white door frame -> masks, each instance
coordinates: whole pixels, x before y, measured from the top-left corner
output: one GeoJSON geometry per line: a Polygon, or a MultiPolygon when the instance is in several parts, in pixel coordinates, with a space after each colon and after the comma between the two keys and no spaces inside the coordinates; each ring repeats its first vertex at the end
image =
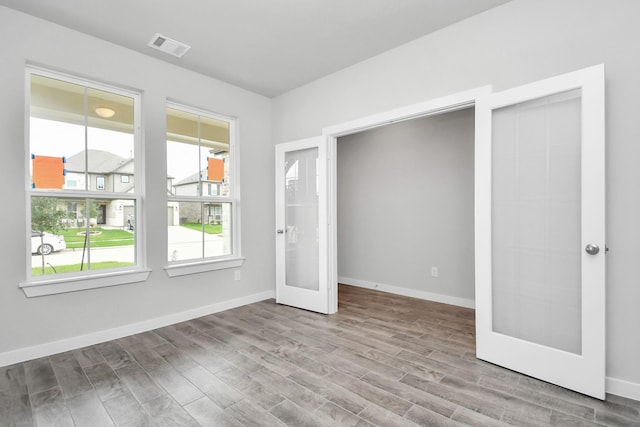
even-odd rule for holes
{"type": "Polygon", "coordinates": [[[324,128],[322,134],[327,139],[328,159],[328,210],[329,214],[328,227],[328,253],[329,313],[337,313],[338,305],[338,297],[337,286],[338,282],[337,243],[337,138],[344,136],[407,120],[450,112],[474,106],[477,98],[491,94],[492,86],[488,85],[415,104],[332,126],[324,128]]]}

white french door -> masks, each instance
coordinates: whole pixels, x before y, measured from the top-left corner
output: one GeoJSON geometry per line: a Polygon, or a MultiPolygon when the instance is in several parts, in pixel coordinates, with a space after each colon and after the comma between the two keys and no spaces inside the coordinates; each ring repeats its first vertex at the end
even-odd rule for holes
{"type": "Polygon", "coordinates": [[[318,137],[276,145],[276,302],[326,314],[329,313],[328,284],[328,255],[327,248],[328,228],[327,189],[327,144],[325,138],[318,137]]]}
{"type": "Polygon", "coordinates": [[[476,306],[477,358],[601,399],[605,397],[605,229],[604,66],[600,65],[478,98],[476,105],[476,225],[476,306]]]}

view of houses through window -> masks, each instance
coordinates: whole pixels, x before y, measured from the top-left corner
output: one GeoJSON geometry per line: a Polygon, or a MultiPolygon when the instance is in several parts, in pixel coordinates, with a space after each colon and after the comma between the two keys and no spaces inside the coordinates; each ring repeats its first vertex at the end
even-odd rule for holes
{"type": "Polygon", "coordinates": [[[232,217],[234,202],[231,185],[231,149],[233,120],[177,105],[170,104],[167,110],[167,143],[168,203],[168,258],[170,262],[190,260],[198,260],[228,256],[233,254],[232,217]]]}
{"type": "MultiPolygon", "coordinates": [[[[28,195],[30,219],[30,262],[26,282],[42,276],[71,277],[108,269],[125,271],[139,266],[140,237],[137,219],[142,189],[136,182],[137,164],[135,155],[138,142],[136,115],[140,95],[49,72],[33,69],[28,72],[30,82],[28,195]]],[[[234,234],[237,199],[233,186],[233,141],[235,133],[234,119],[170,103],[167,109],[167,258],[170,265],[213,260],[227,260],[237,256],[239,251],[234,234]]]]}
{"type": "Polygon", "coordinates": [[[137,95],[36,71],[30,73],[29,151],[30,155],[29,183],[31,258],[29,277],[80,272],[128,267],[136,264],[136,207],[139,196],[135,183],[136,165],[134,154],[136,142],[134,109],[137,102],[137,95]]]}

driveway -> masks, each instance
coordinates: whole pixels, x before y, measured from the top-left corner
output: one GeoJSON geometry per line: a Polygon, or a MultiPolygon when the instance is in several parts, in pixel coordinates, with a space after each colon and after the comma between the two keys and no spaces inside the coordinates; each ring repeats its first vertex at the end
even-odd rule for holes
{"type": "MultiPolygon", "coordinates": [[[[182,226],[168,226],[168,233],[169,248],[168,252],[170,261],[176,261],[203,257],[203,248],[202,233],[182,226]]],[[[204,254],[206,257],[224,255],[224,239],[222,235],[208,234],[204,233],[204,254]]]]}

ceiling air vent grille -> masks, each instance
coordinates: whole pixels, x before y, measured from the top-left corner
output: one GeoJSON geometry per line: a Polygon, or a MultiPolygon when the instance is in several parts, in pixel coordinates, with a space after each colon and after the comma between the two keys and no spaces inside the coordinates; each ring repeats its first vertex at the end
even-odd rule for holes
{"type": "Polygon", "coordinates": [[[147,45],[153,48],[180,58],[191,48],[190,46],[157,33],[150,41],[147,45]]]}

